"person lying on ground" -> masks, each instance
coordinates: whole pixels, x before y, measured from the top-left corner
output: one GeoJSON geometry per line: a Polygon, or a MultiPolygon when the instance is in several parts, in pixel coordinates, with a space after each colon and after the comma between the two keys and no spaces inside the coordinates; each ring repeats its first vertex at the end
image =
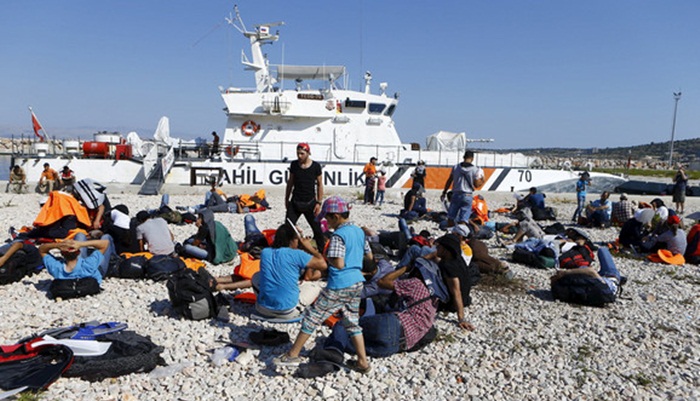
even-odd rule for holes
{"type": "Polygon", "coordinates": [[[462,246],[462,256],[465,260],[465,264],[475,263],[478,268],[480,273],[492,275],[502,275],[509,279],[513,278],[514,274],[509,268],[508,264],[491,256],[488,251],[487,245],[475,237],[466,225],[456,225],[451,232],[458,237],[462,246]]]}
{"type": "Polygon", "coordinates": [[[271,207],[265,197],[265,190],[262,189],[257,191],[252,195],[245,194],[235,195],[227,199],[229,203],[231,211],[241,214],[242,213],[251,213],[265,211],[271,207]]]}
{"type": "Polygon", "coordinates": [[[45,267],[50,275],[57,279],[77,279],[89,277],[95,278],[98,283],[101,283],[103,278],[107,275],[108,266],[110,257],[113,252],[113,247],[110,235],[105,235],[103,239],[86,241],[76,240],[67,240],[60,242],[42,244],[38,249],[43,259],[45,267]],[[50,249],[59,249],[63,259],[54,256],[50,253],[50,249]],[[96,248],[88,255],[87,247],[96,248]]]}
{"type": "MultiPolygon", "coordinates": [[[[260,271],[253,276],[252,285],[257,295],[255,307],[256,313],[262,316],[270,318],[291,319],[299,316],[300,312],[316,298],[322,289],[322,283],[318,281],[322,271],[327,269],[327,264],[321,253],[313,247],[310,240],[296,235],[293,228],[287,224],[283,224],[277,229],[272,246],[262,250],[260,266],[260,271]]],[[[217,277],[217,289],[231,289],[234,283],[223,283],[217,277]]]]}
{"type": "Polygon", "coordinates": [[[532,219],[532,211],[528,208],[524,208],[515,214],[518,221],[512,223],[508,226],[504,227],[500,230],[507,233],[511,226],[517,227],[518,230],[515,235],[512,241],[505,242],[509,244],[521,242],[526,239],[542,239],[545,234],[543,229],[539,225],[539,224],[532,219]]]}

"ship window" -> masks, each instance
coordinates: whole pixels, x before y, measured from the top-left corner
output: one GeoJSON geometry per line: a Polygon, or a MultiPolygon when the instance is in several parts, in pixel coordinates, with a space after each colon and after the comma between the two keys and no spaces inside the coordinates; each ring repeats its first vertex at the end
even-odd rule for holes
{"type": "Polygon", "coordinates": [[[366,104],[366,102],[362,100],[352,100],[348,98],[345,101],[345,107],[348,108],[365,108],[366,104]]]}
{"type": "Polygon", "coordinates": [[[388,108],[386,112],[385,111],[385,115],[391,117],[393,114],[395,110],[396,105],[395,104],[391,104],[388,108]]]}
{"type": "Polygon", "coordinates": [[[384,110],[386,106],[385,104],[377,103],[370,103],[368,108],[369,114],[381,114],[384,110]]]}

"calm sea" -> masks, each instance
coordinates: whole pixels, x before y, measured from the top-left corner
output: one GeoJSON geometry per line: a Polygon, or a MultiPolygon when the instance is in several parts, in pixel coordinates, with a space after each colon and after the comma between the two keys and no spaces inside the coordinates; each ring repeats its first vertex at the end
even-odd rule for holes
{"type": "Polygon", "coordinates": [[[11,156],[7,155],[0,155],[0,180],[5,180],[5,181],[9,179],[9,171],[11,167],[11,156]]]}

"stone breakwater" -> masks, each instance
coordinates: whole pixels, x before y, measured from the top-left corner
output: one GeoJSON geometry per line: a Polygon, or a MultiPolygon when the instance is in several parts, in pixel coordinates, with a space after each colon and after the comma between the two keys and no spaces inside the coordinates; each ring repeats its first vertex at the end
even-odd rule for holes
{"type": "MultiPolygon", "coordinates": [[[[233,303],[230,322],[181,320],[171,308],[164,283],[114,279],[104,280],[102,294],[82,299],[56,302],[46,297],[50,276],[45,272],[0,288],[0,340],[4,345],[43,329],[91,320],[120,321],[165,347],[164,360],[177,371],[156,379],[150,374],[135,374],[95,383],[61,377],[41,399],[51,400],[209,400],[232,399],[271,400],[283,399],[392,400],[687,400],[700,398],[700,275],[698,266],[667,266],[618,257],[614,260],[622,273],[630,278],[620,301],[603,309],[574,306],[553,301],[549,292],[549,272],[509,263],[522,283],[522,290],[477,286],[472,293],[474,302],[466,316],[477,328],[472,332],[459,331],[454,314],[439,314],[436,324],[440,334],[435,342],[419,352],[371,360],[373,371],[367,375],[340,372],[317,379],[297,379],[284,372],[278,373],[266,363],[287,347],[266,348],[248,364],[230,363],[217,367],[210,362],[211,351],[229,341],[246,340],[249,332],[272,327],[297,335],[299,325],[274,325],[249,320],[252,306],[233,303]]],[[[0,194],[0,230],[31,224],[38,212],[41,196],[0,194]]],[[[391,191],[386,195],[391,202],[380,209],[357,204],[350,213],[356,223],[378,229],[396,229],[396,214],[400,208],[400,193],[391,191]]],[[[274,228],[284,220],[282,189],[270,189],[272,210],[254,215],[260,228],[274,228]]],[[[111,205],[126,204],[134,215],[140,209],[157,207],[160,199],[109,190],[111,205]]],[[[554,194],[546,199],[558,209],[561,222],[567,222],[575,207],[573,195],[554,194]]],[[[216,214],[237,240],[243,238],[243,215],[216,214]]],[[[191,194],[172,196],[171,205],[192,205],[201,202],[203,188],[179,188],[191,194]]],[[[513,202],[510,193],[483,193],[492,210],[513,202]]],[[[595,242],[613,240],[618,232],[612,229],[588,230],[595,242]]],[[[193,225],[171,226],[177,240],[182,241],[197,230],[193,225]]],[[[330,332],[323,327],[306,346],[308,351],[330,332]]],[[[209,268],[215,275],[232,273],[233,264],[209,268]]],[[[428,206],[438,208],[438,192],[428,192],[428,206]]],[[[508,254],[491,240],[493,254],[507,260],[508,254]]],[[[700,210],[700,200],[689,199],[687,213],[700,210]]],[[[434,223],[420,221],[415,226],[438,233],[434,223]]],[[[508,220],[498,215],[497,221],[508,220]]],[[[344,195],[355,197],[354,191],[344,195]]]]}

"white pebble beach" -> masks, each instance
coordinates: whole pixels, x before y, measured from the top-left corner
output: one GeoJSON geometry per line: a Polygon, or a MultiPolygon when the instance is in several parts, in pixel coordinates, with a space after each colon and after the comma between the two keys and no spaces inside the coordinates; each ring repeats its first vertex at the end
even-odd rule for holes
{"type": "MultiPolygon", "coordinates": [[[[74,378],[59,378],[40,398],[44,400],[291,400],[314,399],[361,400],[700,400],[700,267],[692,265],[672,266],[615,257],[617,268],[629,279],[620,300],[604,308],[582,307],[553,301],[548,287],[552,270],[539,270],[508,262],[525,289],[511,290],[480,286],[472,290],[473,303],[466,316],[476,328],[472,333],[458,329],[455,313],[437,315],[438,340],[420,351],[370,359],[372,370],[367,376],[354,372],[339,372],[316,379],[292,378],[290,369],[278,372],[269,365],[269,359],[286,351],[289,345],[262,349],[260,355],[244,365],[235,362],[216,367],[210,360],[211,351],[231,341],[247,341],[250,332],[273,327],[296,337],[300,324],[270,324],[249,320],[252,305],[233,303],[228,324],[215,320],[192,321],[181,319],[171,307],[164,282],[107,278],[99,295],[57,302],[46,296],[51,277],[46,271],[0,288],[0,341],[6,345],[45,329],[93,320],[122,322],[165,348],[163,358],[176,372],[161,379],[139,373],[93,383],[74,378]]],[[[389,190],[383,208],[356,203],[351,211],[351,221],[378,230],[397,230],[397,215],[402,203],[400,189],[389,190]]],[[[43,194],[14,195],[2,193],[0,197],[0,231],[33,223],[43,194]]],[[[111,205],[126,204],[133,217],[138,210],[159,207],[160,197],[135,195],[136,188],[107,185],[111,205]]],[[[259,229],[275,228],[284,221],[283,188],[270,188],[267,195],[273,209],[255,215],[259,229]]],[[[167,186],[163,189],[171,194],[170,206],[202,203],[204,187],[167,186]]],[[[575,194],[548,194],[547,203],[558,210],[559,220],[567,226],[575,208],[575,194]]],[[[237,242],[244,238],[243,215],[218,213],[214,217],[226,225],[237,242]]],[[[482,192],[491,210],[514,203],[511,193],[482,192]]],[[[586,229],[595,242],[615,240],[619,229],[586,229]]],[[[180,243],[197,231],[194,225],[169,225],[180,243]]],[[[329,334],[329,329],[323,326],[305,346],[308,352],[329,334]]],[[[356,199],[362,189],[342,190],[326,188],[326,195],[337,194],[356,199]]],[[[685,215],[700,210],[700,198],[687,198],[685,215]]],[[[234,266],[230,264],[207,268],[215,275],[232,274],[234,266]]],[[[439,208],[439,191],[427,191],[428,208],[439,208]]],[[[488,241],[493,255],[508,261],[506,249],[496,247],[494,239],[488,241]]],[[[435,223],[420,220],[414,226],[441,235],[435,223]]],[[[222,187],[226,194],[251,193],[258,188],[222,187]]],[[[630,196],[634,200],[650,201],[653,196],[630,196]]],[[[302,217],[300,225],[305,233],[311,233],[302,217]]],[[[685,219],[686,232],[693,222],[685,219]]],[[[507,221],[504,216],[495,216],[496,221],[507,221]]],[[[662,197],[670,207],[671,197],[662,197]]],[[[589,193],[589,201],[599,195],[589,193]]]]}

